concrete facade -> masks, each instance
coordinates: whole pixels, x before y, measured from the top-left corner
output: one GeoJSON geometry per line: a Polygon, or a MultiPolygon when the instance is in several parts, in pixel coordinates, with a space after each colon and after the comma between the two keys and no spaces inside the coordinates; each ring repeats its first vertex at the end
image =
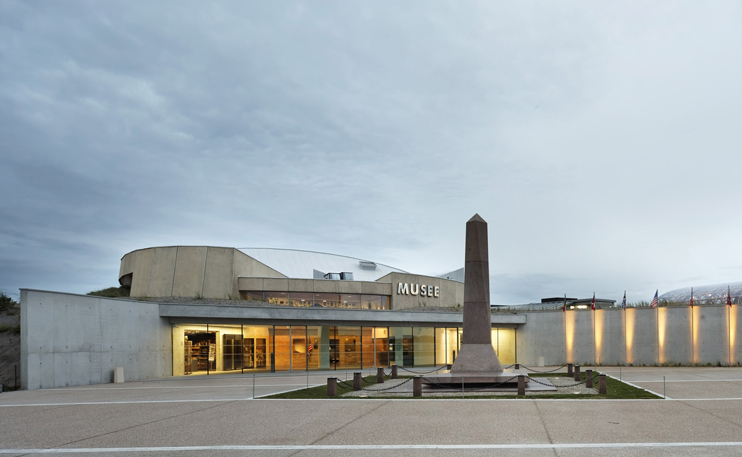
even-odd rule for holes
{"type": "Polygon", "coordinates": [[[21,293],[21,387],[28,390],[112,382],[115,367],[123,367],[126,381],[147,379],[172,375],[172,345],[170,323],[159,316],[159,305],[152,303],[23,289],[21,293]]]}
{"type": "Polygon", "coordinates": [[[130,287],[130,296],[142,298],[171,297],[195,297],[221,299],[238,299],[241,291],[300,292],[380,295],[390,297],[391,309],[399,310],[426,307],[441,308],[454,308],[463,306],[464,286],[462,282],[436,277],[394,272],[385,275],[374,281],[348,281],[302,278],[288,278],[283,274],[233,248],[198,246],[173,246],[142,249],[128,253],[121,260],[119,282],[130,287]]]}
{"type": "Polygon", "coordinates": [[[226,299],[239,297],[238,278],[243,277],[286,278],[286,276],[233,248],[198,246],[172,246],[141,249],[126,254],[121,260],[119,276],[119,283],[131,285],[131,297],[196,297],[226,299]]]}
{"type": "MultiPolygon", "coordinates": [[[[269,306],[263,307],[233,305],[185,304],[163,304],[123,299],[116,299],[24,289],[21,294],[21,383],[23,389],[49,388],[112,382],[115,367],[124,367],[126,381],[142,380],[173,375],[173,346],[172,325],[182,324],[319,325],[339,325],[373,327],[462,327],[463,314],[459,312],[431,311],[397,311],[269,306]]],[[[739,365],[742,360],[742,348],[736,336],[742,331],[739,305],[730,306],[718,306],[618,309],[516,313],[491,313],[490,323],[497,336],[494,342],[521,364],[536,366],[542,356],[546,365],[573,363],[584,365],[707,365],[739,365]],[[516,329],[500,333],[497,329],[516,329]]]]}
{"type": "Polygon", "coordinates": [[[546,364],[555,365],[570,363],[597,365],[694,365],[739,365],[742,361],[742,350],[737,337],[741,330],[739,306],[717,305],[713,306],[650,308],[640,308],[568,311],[564,314],[560,311],[527,312],[527,324],[517,329],[517,352],[519,361],[527,365],[536,363],[542,355],[546,364]]]}

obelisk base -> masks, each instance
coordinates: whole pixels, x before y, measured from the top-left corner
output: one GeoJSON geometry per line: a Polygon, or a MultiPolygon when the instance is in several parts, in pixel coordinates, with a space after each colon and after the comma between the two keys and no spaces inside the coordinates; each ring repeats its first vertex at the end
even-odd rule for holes
{"type": "Polygon", "coordinates": [[[503,371],[501,365],[491,344],[471,344],[463,343],[451,369],[451,373],[463,373],[467,372],[488,373],[496,374],[503,371]]]}

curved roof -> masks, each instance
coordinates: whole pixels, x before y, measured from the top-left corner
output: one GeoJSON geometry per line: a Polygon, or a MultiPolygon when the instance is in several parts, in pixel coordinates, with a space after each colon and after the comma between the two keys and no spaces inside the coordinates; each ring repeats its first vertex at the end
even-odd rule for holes
{"type": "MultiPolygon", "coordinates": [[[[742,282],[735,282],[735,283],[708,285],[693,287],[693,295],[694,301],[725,301],[727,296],[728,286],[733,303],[737,304],[742,296],[742,282]]],[[[676,302],[689,302],[691,295],[691,287],[687,287],[670,291],[663,294],[658,299],[665,300],[676,302]]]]}
{"type": "Polygon", "coordinates": [[[258,248],[236,248],[241,252],[276,270],[290,278],[311,279],[315,278],[315,270],[323,274],[328,273],[353,272],[353,280],[362,281],[374,281],[392,272],[408,273],[403,270],[363,259],[319,252],[284,249],[258,248]]]}

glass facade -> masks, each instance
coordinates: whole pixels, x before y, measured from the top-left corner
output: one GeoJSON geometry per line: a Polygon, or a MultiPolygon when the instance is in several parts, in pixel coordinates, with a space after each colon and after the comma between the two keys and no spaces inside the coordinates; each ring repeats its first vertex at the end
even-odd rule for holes
{"type": "MultiPolygon", "coordinates": [[[[462,328],[424,327],[394,327],[282,325],[196,324],[173,324],[173,375],[189,375],[273,371],[338,370],[396,366],[407,367],[429,367],[453,363],[461,345],[462,328]]],[[[492,328],[492,344],[502,364],[509,365],[516,362],[516,334],[514,328],[492,328]]]]}
{"type": "Polygon", "coordinates": [[[302,307],[319,307],[340,308],[359,309],[386,310],[390,309],[390,297],[381,295],[340,294],[330,293],[295,292],[245,291],[240,291],[240,299],[254,301],[262,301],[278,305],[302,307]]]}

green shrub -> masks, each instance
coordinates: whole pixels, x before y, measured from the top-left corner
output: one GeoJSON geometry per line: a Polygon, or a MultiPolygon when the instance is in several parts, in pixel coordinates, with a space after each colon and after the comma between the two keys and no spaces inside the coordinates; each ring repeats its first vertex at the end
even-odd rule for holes
{"type": "Polygon", "coordinates": [[[11,313],[21,306],[20,304],[13,299],[13,298],[9,296],[4,292],[0,292],[0,312],[6,312],[11,313]]]}
{"type": "Polygon", "coordinates": [[[111,287],[94,291],[88,292],[87,295],[105,297],[110,298],[114,298],[129,297],[130,290],[122,286],[120,287],[111,287]]]}

